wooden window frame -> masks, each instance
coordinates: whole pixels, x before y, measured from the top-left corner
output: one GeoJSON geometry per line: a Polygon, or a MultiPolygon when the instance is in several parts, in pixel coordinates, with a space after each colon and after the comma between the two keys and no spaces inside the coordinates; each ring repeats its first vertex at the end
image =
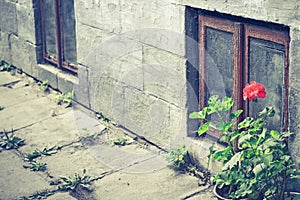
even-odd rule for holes
{"type": "Polygon", "coordinates": [[[76,65],[66,62],[64,58],[64,50],[63,39],[62,37],[63,33],[61,11],[61,0],[53,0],[54,5],[54,9],[55,17],[54,15],[55,21],[56,37],[56,46],[57,58],[54,57],[49,54],[48,54],[47,50],[46,39],[45,33],[46,33],[44,16],[43,9],[43,0],[40,0],[41,23],[42,33],[43,51],[43,55],[44,59],[54,64],[59,68],[61,69],[63,68],[68,70],[74,73],[77,73],[78,69],[76,65]]]}
{"type": "MultiPolygon", "coordinates": [[[[199,30],[199,70],[199,106],[201,110],[205,105],[205,71],[206,61],[205,57],[206,52],[205,48],[206,44],[206,27],[212,28],[218,30],[227,32],[233,34],[233,82],[232,88],[233,94],[233,99],[235,103],[233,110],[244,109],[244,116],[240,116],[240,120],[248,116],[248,101],[244,101],[242,91],[249,78],[248,70],[249,72],[249,38],[255,38],[273,42],[283,45],[285,49],[284,68],[283,74],[284,78],[283,89],[284,89],[283,98],[283,131],[288,131],[288,104],[289,72],[289,46],[290,38],[287,31],[275,30],[256,25],[251,24],[237,20],[225,19],[213,16],[200,15],[198,16],[199,30]]],[[[219,139],[223,134],[218,131],[213,129],[207,132],[207,134],[219,139]]]]}

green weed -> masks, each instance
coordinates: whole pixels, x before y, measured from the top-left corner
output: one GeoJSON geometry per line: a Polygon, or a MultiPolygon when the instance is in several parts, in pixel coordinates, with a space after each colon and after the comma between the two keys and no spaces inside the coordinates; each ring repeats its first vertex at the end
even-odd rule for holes
{"type": "Polygon", "coordinates": [[[118,136],[118,137],[112,140],[111,139],[111,144],[114,145],[121,146],[125,146],[127,143],[128,139],[125,138],[121,136],[118,136]]]}
{"type": "Polygon", "coordinates": [[[47,164],[46,163],[38,162],[31,162],[30,170],[33,171],[45,171],[46,170],[46,166],[47,164]]]}
{"type": "Polygon", "coordinates": [[[16,149],[21,146],[25,144],[24,142],[25,140],[18,137],[14,135],[14,130],[12,130],[10,136],[5,130],[1,133],[5,134],[0,138],[0,146],[3,148],[7,150],[12,149],[16,149]]]}
{"type": "Polygon", "coordinates": [[[178,147],[171,149],[169,153],[166,158],[168,162],[172,164],[173,165],[178,168],[182,168],[186,166],[189,163],[188,158],[188,151],[186,147],[185,146],[182,146],[178,147]]]}
{"type": "Polygon", "coordinates": [[[66,104],[65,108],[66,106],[66,108],[71,106],[73,101],[73,95],[74,95],[72,91],[72,93],[70,92],[67,93],[57,94],[56,97],[57,104],[60,105],[66,104]]]}
{"type": "Polygon", "coordinates": [[[66,191],[73,190],[79,185],[85,187],[83,188],[88,188],[92,182],[93,181],[96,179],[91,177],[92,176],[87,176],[86,173],[86,169],[84,169],[82,175],[75,173],[74,176],[64,177],[63,176],[59,178],[62,180],[62,185],[61,183],[58,187],[58,190],[62,191],[66,191]]]}
{"type": "Polygon", "coordinates": [[[40,89],[45,92],[49,92],[49,81],[47,80],[44,81],[39,84],[40,89]]]}
{"type": "Polygon", "coordinates": [[[41,149],[36,149],[32,152],[27,154],[26,157],[26,158],[28,161],[32,161],[36,158],[43,156],[49,156],[53,154],[56,154],[59,149],[60,151],[61,147],[57,146],[53,146],[49,148],[45,147],[44,148],[40,150],[41,149]]]}
{"type": "Polygon", "coordinates": [[[11,75],[15,75],[16,71],[14,67],[12,65],[5,63],[3,65],[3,61],[0,67],[0,72],[5,71],[10,72],[11,75]]]}

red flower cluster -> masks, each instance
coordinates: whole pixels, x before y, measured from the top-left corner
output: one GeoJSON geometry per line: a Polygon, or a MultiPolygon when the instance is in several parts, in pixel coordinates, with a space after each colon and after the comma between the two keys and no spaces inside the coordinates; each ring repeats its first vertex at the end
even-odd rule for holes
{"type": "Polygon", "coordinates": [[[243,97],[245,101],[247,98],[251,101],[257,98],[265,98],[266,94],[266,93],[265,89],[263,85],[255,82],[256,81],[252,81],[249,85],[248,82],[243,90],[243,97]]]}

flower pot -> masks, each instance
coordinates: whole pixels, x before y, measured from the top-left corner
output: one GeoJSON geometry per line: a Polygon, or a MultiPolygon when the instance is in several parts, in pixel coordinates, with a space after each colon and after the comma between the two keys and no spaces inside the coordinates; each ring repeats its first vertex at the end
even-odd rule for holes
{"type": "MultiPolygon", "coordinates": [[[[285,195],[284,200],[300,200],[300,192],[285,192],[285,195]]],[[[268,197],[263,200],[272,200],[272,197],[268,197]]]]}
{"type": "MultiPolygon", "coordinates": [[[[213,192],[218,199],[221,200],[233,200],[231,198],[227,198],[222,196],[223,194],[222,195],[222,190],[217,187],[217,185],[215,185],[213,189],[213,192]]],[[[242,198],[244,199],[239,199],[242,200],[250,200],[247,198],[242,198]]]]}

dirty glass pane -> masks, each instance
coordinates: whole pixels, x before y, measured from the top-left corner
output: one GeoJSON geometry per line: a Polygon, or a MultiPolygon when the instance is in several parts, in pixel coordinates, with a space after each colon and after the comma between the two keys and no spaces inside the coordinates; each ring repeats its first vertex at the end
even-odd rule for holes
{"type": "Polygon", "coordinates": [[[56,50],[56,35],[55,16],[54,1],[52,0],[44,0],[43,3],[43,8],[44,26],[45,34],[46,50],[47,54],[48,54],[54,57],[57,57],[56,50]]]}
{"type": "Polygon", "coordinates": [[[284,81],[284,71],[285,49],[283,45],[272,42],[254,38],[250,38],[249,45],[250,49],[249,60],[249,81],[255,81],[261,83],[265,86],[267,95],[265,99],[259,99],[258,103],[252,102],[249,103],[249,112],[250,116],[254,116],[257,112],[262,110],[266,106],[272,106],[276,111],[274,118],[270,118],[270,122],[268,126],[273,129],[280,130],[283,125],[283,105],[284,87],[283,89],[284,81]]]}
{"type": "Polygon", "coordinates": [[[205,60],[206,65],[205,68],[205,80],[209,95],[218,95],[222,97],[227,96],[232,97],[233,73],[233,34],[219,30],[214,29],[210,28],[206,28],[206,32],[205,51],[206,49],[205,60]]]}
{"type": "Polygon", "coordinates": [[[66,1],[61,1],[61,16],[62,30],[63,50],[64,56],[64,60],[70,63],[76,64],[76,42],[75,25],[74,6],[74,2],[73,0],[70,0],[66,1]]]}
{"type": "MultiPolygon", "coordinates": [[[[221,97],[227,96],[232,98],[233,74],[233,34],[231,33],[218,30],[211,28],[206,28],[205,54],[205,76],[206,92],[205,101],[206,103],[210,96],[214,95],[218,95],[221,97]]],[[[212,116],[212,121],[217,121],[219,117],[215,116],[216,117],[212,116]]]]}

